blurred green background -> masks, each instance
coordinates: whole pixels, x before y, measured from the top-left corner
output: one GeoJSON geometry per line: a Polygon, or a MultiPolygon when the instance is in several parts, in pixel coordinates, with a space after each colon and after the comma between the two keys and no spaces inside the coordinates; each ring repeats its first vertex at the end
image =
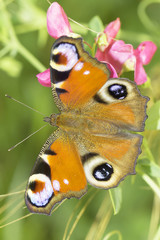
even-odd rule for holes
{"type": "MultiPolygon", "coordinates": [[[[37,80],[36,76],[44,66],[38,65],[36,68],[36,63],[32,57],[33,56],[48,69],[49,63],[50,50],[54,40],[48,35],[46,27],[46,14],[49,4],[46,0],[0,0],[0,41],[0,110],[1,114],[0,121],[0,194],[8,193],[25,189],[25,185],[40,149],[53,130],[50,126],[45,128],[10,152],[6,151],[12,146],[38,129],[43,125],[42,116],[16,103],[9,99],[5,98],[5,93],[40,111],[48,116],[56,110],[51,94],[51,90],[40,85],[37,80]],[[14,32],[21,44],[17,46],[14,42],[12,34],[14,32]]],[[[107,236],[114,240],[118,239],[131,240],[144,240],[149,239],[160,240],[160,234],[159,218],[160,210],[160,201],[150,188],[143,180],[138,173],[136,176],[128,177],[120,184],[122,188],[122,200],[120,212],[116,215],[113,214],[111,202],[108,191],[95,189],[91,188],[88,194],[80,200],[75,199],[67,200],[50,216],[34,215],[1,229],[0,230],[0,239],[5,240],[15,239],[18,240],[36,240],[52,239],[56,240],[63,239],[64,232],[68,221],[73,212],[74,207],[80,204],[75,214],[70,226],[72,227],[80,211],[84,210],[81,218],[71,236],[71,239],[81,240],[82,239],[102,239],[107,236]]],[[[119,38],[127,43],[131,43],[136,48],[142,41],[151,40],[157,45],[158,49],[151,63],[145,68],[151,80],[151,86],[142,89],[143,93],[149,96],[151,99],[149,107],[160,99],[160,52],[159,48],[160,42],[160,20],[159,16],[160,8],[160,1],[120,0],[62,0],[58,2],[63,8],[68,16],[78,22],[87,26],[89,21],[97,14],[105,25],[119,16],[122,24],[119,38]]],[[[24,193],[12,197],[0,198],[0,225],[2,225],[30,213],[24,207],[24,201],[17,211],[16,206],[23,201],[23,197],[24,193]]],[[[150,150],[159,164],[159,146],[160,136],[155,129],[145,132],[150,150]]],[[[76,32],[77,27],[79,32],[83,34],[85,40],[86,31],[72,24],[73,30],[76,32]]],[[[131,73],[130,77],[134,77],[131,73]]],[[[158,179],[154,180],[158,183],[158,179]]]]}

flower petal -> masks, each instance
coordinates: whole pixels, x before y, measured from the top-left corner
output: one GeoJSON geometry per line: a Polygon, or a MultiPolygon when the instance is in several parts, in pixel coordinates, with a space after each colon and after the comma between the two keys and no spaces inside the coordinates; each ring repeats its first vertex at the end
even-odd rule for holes
{"type": "Polygon", "coordinates": [[[136,85],[140,85],[146,82],[147,80],[147,75],[143,67],[143,65],[140,59],[141,58],[137,58],[135,66],[134,79],[134,81],[138,84],[136,85]]]}
{"type": "Polygon", "coordinates": [[[113,21],[107,25],[107,26],[104,31],[104,32],[107,36],[108,43],[111,43],[109,42],[113,41],[117,34],[120,28],[121,24],[120,19],[118,18],[114,21],[113,21]]]}
{"type": "Polygon", "coordinates": [[[47,26],[48,32],[52,37],[56,39],[64,35],[68,35],[69,36],[72,31],[71,27],[68,20],[67,16],[64,11],[62,7],[56,2],[53,2],[48,9],[47,14],[47,26]]]}
{"type": "Polygon", "coordinates": [[[48,69],[43,72],[36,75],[36,77],[37,77],[40,84],[46,87],[51,87],[50,71],[50,70],[51,69],[48,69]]]}
{"type": "Polygon", "coordinates": [[[136,57],[139,56],[143,65],[144,65],[148,64],[151,60],[154,54],[157,49],[157,46],[151,41],[146,41],[142,42],[134,52],[134,53],[136,57]]]}
{"type": "Polygon", "coordinates": [[[107,63],[105,62],[107,62],[106,59],[106,53],[105,52],[107,51],[101,51],[98,47],[95,55],[95,56],[99,62],[100,61],[107,63]]]}
{"type": "Polygon", "coordinates": [[[96,54],[96,58],[100,61],[108,62],[109,63],[114,67],[118,74],[119,73],[120,73],[123,67],[123,65],[126,61],[128,59],[132,57],[133,53],[133,46],[129,44],[125,44],[124,41],[121,40],[115,41],[103,52],[101,52],[98,48],[96,54]]]}
{"type": "Polygon", "coordinates": [[[110,71],[111,72],[109,78],[118,78],[118,76],[116,70],[111,63],[107,62],[106,59],[106,50],[105,52],[101,52],[98,48],[95,56],[97,59],[98,60],[101,62],[105,63],[110,71]]]}
{"type": "Polygon", "coordinates": [[[125,42],[121,40],[118,40],[116,41],[112,44],[111,51],[115,53],[115,57],[116,55],[118,59],[119,57],[119,53],[120,55],[122,54],[128,59],[129,57],[133,55],[133,46],[130,44],[125,44],[125,42]]]}
{"type": "Polygon", "coordinates": [[[117,73],[115,69],[110,63],[106,63],[109,70],[110,70],[110,74],[109,78],[118,78],[118,77],[117,73]]]}

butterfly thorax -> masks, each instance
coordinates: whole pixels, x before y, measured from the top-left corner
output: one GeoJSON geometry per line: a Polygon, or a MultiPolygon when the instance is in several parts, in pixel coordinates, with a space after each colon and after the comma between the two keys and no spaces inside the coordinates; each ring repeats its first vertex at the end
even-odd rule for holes
{"type": "Polygon", "coordinates": [[[81,133],[83,132],[98,135],[96,134],[100,135],[117,134],[119,131],[118,127],[117,127],[114,125],[105,120],[98,118],[98,115],[97,117],[93,117],[89,115],[83,113],[79,111],[80,112],[74,111],[65,111],[58,114],[53,114],[48,118],[47,122],[49,122],[51,126],[56,126],[62,129],[63,131],[72,133],[81,133]]]}

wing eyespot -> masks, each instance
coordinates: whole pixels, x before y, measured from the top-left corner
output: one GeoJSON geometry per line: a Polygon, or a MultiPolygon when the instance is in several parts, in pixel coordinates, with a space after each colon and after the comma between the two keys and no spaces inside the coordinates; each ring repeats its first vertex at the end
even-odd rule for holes
{"type": "Polygon", "coordinates": [[[28,188],[26,192],[27,199],[26,199],[27,206],[28,204],[27,200],[30,204],[37,207],[43,207],[43,208],[49,203],[52,198],[54,194],[50,179],[45,175],[43,174],[33,174],[29,179],[28,188]]]}
{"type": "Polygon", "coordinates": [[[78,51],[75,44],[73,44],[65,42],[62,42],[57,45],[53,44],[51,52],[50,63],[50,67],[60,72],[63,72],[70,71],[77,62],[79,58],[79,56],[78,51]]]}
{"type": "Polygon", "coordinates": [[[126,86],[122,84],[113,84],[108,87],[108,91],[111,96],[116,99],[121,100],[127,97],[128,94],[126,86]]]}
{"type": "Polygon", "coordinates": [[[125,79],[109,79],[96,94],[94,97],[94,101],[95,101],[102,104],[110,104],[110,103],[122,101],[127,99],[127,100],[131,98],[131,93],[133,94],[134,83],[130,83],[129,80],[125,79]]]}
{"type": "Polygon", "coordinates": [[[81,157],[81,158],[86,176],[88,182],[92,185],[100,188],[104,188],[106,189],[112,186],[113,185],[116,173],[113,165],[110,164],[109,160],[103,157],[97,153],[95,152],[90,152],[82,156],[81,157]]]}

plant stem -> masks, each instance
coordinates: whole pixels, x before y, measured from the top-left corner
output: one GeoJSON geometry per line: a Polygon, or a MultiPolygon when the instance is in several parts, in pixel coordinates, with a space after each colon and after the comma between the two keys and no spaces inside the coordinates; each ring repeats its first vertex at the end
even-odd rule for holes
{"type": "Polygon", "coordinates": [[[148,184],[158,197],[160,200],[160,189],[158,185],[146,174],[143,174],[142,177],[144,181],[148,184]]]}
{"type": "Polygon", "coordinates": [[[148,148],[148,144],[146,139],[144,136],[143,141],[143,143],[147,154],[150,161],[155,163],[155,161],[151,151],[149,147],[148,148]]]}
{"type": "Polygon", "coordinates": [[[29,62],[40,72],[46,70],[46,67],[36,58],[20,43],[17,37],[11,21],[10,18],[9,14],[6,9],[6,7],[3,1],[3,0],[1,1],[2,7],[2,11],[4,19],[4,24],[6,25],[6,29],[8,29],[9,36],[7,36],[11,39],[8,41],[2,42],[6,45],[9,41],[12,49],[15,49],[29,62]]]}

